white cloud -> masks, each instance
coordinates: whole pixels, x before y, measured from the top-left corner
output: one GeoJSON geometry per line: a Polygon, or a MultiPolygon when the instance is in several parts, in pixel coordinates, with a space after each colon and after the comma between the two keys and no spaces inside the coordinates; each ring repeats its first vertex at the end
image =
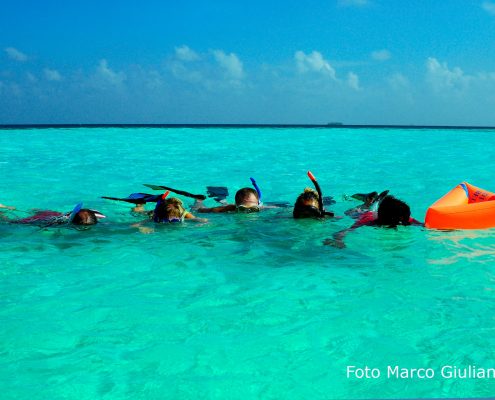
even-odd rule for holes
{"type": "Polygon", "coordinates": [[[35,75],[29,72],[26,75],[27,78],[29,82],[33,83],[38,81],[38,80],[35,75]]]}
{"type": "Polygon", "coordinates": [[[360,7],[365,6],[369,4],[369,1],[367,0],[339,0],[339,5],[344,6],[355,6],[360,7]]]}
{"type": "Polygon", "coordinates": [[[244,78],[244,68],[242,62],[236,54],[232,53],[226,53],[222,50],[213,50],[206,54],[199,54],[187,47],[188,46],[175,47],[175,55],[169,59],[168,67],[175,78],[209,89],[217,89],[226,85],[231,86],[238,86],[244,78]],[[198,61],[193,63],[190,61],[198,61]]]}
{"type": "Polygon", "coordinates": [[[197,63],[193,66],[186,65],[190,62],[201,60],[200,55],[185,45],[179,47],[175,47],[175,52],[174,57],[171,58],[169,62],[169,68],[174,76],[175,78],[192,83],[198,83],[202,81],[203,77],[201,73],[195,69],[199,67],[197,63]]]}
{"type": "Polygon", "coordinates": [[[493,72],[490,73],[482,72],[478,74],[477,77],[481,82],[491,81],[495,81],[495,73],[493,72]]]}
{"type": "Polygon", "coordinates": [[[169,59],[168,63],[168,67],[173,76],[178,79],[208,90],[215,90],[227,87],[240,87],[245,75],[243,63],[235,53],[227,53],[222,50],[212,50],[204,54],[198,54],[185,45],[177,48],[176,46],[174,56],[169,59]]]}
{"type": "Polygon", "coordinates": [[[380,61],[385,61],[390,59],[391,57],[391,52],[385,49],[383,49],[381,50],[374,51],[371,53],[371,57],[375,60],[380,61]]]}
{"type": "Polygon", "coordinates": [[[347,82],[350,87],[355,90],[360,90],[359,82],[359,78],[358,75],[352,72],[349,72],[347,76],[347,82]]]}
{"type": "Polygon", "coordinates": [[[172,62],[169,67],[174,77],[181,80],[191,83],[197,83],[202,82],[203,78],[202,74],[198,71],[188,69],[183,63],[179,62],[172,62]]]}
{"type": "Polygon", "coordinates": [[[16,61],[23,62],[27,61],[28,60],[28,56],[17,49],[12,47],[8,47],[4,49],[9,58],[16,61]]]}
{"type": "Polygon", "coordinates": [[[226,73],[229,78],[235,81],[241,80],[244,76],[243,65],[237,56],[233,53],[227,54],[220,50],[214,50],[213,53],[215,59],[220,66],[224,69],[226,73]]]}
{"type": "Polygon", "coordinates": [[[453,89],[460,91],[467,89],[473,89],[474,87],[487,89],[486,85],[495,83],[495,72],[485,72],[481,71],[471,75],[465,73],[460,67],[449,68],[446,62],[441,63],[435,58],[429,57],[426,64],[427,70],[427,79],[436,91],[444,89],[453,89]]]}
{"type": "Polygon", "coordinates": [[[111,69],[108,65],[107,60],[101,59],[99,64],[97,68],[97,76],[107,83],[117,86],[119,86],[125,81],[126,77],[125,73],[121,72],[116,72],[111,69]]]}
{"type": "Polygon", "coordinates": [[[45,78],[49,81],[60,81],[62,80],[62,76],[58,71],[53,69],[45,68],[44,71],[45,78]]]}
{"type": "Polygon", "coordinates": [[[143,77],[143,81],[144,81],[147,88],[152,89],[158,89],[163,87],[165,83],[162,77],[159,72],[155,71],[150,71],[143,77]]]}
{"type": "Polygon", "coordinates": [[[482,6],[482,8],[490,14],[493,15],[495,15],[495,3],[490,2],[488,1],[484,1],[481,6],[482,6]]]}
{"type": "Polygon", "coordinates": [[[407,88],[411,85],[409,81],[403,74],[399,73],[395,73],[395,74],[388,78],[388,82],[393,89],[398,90],[402,89],[407,88]]]}
{"type": "Polygon", "coordinates": [[[296,61],[297,69],[302,73],[313,71],[321,73],[329,76],[333,79],[336,79],[336,74],[335,70],[328,61],[324,59],[321,53],[314,51],[310,54],[306,54],[302,51],[297,51],[294,56],[296,61]]]}
{"type": "Polygon", "coordinates": [[[464,90],[468,85],[472,78],[464,73],[458,66],[449,70],[447,63],[441,63],[435,58],[429,57],[426,63],[427,71],[427,79],[430,83],[435,91],[439,92],[446,89],[451,89],[464,90]]]}
{"type": "Polygon", "coordinates": [[[196,61],[200,59],[200,56],[194,51],[184,44],[183,46],[175,48],[175,54],[178,60],[189,62],[190,61],[196,61]]]}

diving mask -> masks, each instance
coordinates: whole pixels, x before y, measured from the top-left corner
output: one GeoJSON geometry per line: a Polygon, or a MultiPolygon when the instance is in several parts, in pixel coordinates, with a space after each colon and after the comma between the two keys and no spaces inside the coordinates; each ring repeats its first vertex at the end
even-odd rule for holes
{"type": "Polygon", "coordinates": [[[236,206],[236,208],[237,211],[243,213],[248,213],[259,212],[260,210],[261,209],[259,205],[248,206],[244,205],[240,205],[236,206]]]}

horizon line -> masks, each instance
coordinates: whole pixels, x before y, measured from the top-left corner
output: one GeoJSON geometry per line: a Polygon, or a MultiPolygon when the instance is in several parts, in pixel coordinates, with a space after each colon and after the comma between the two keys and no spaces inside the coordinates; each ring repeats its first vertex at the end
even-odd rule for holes
{"type": "Polygon", "coordinates": [[[79,124],[71,123],[64,123],[60,124],[0,124],[0,129],[60,128],[109,128],[113,127],[126,128],[144,127],[175,128],[277,128],[329,128],[333,129],[346,128],[362,129],[371,128],[377,128],[416,129],[465,129],[490,130],[495,129],[495,126],[474,125],[416,125],[410,124],[406,125],[400,124],[344,124],[340,123],[318,124],[268,124],[246,123],[248,124],[216,123],[211,124],[205,123],[187,123],[183,124],[179,123],[105,123],[83,123],[79,124]]]}

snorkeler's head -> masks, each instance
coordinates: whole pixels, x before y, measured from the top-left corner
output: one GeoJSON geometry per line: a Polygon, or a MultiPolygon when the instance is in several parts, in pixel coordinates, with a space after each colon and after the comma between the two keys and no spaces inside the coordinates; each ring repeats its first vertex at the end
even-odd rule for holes
{"type": "Polygon", "coordinates": [[[321,212],[319,204],[319,197],[318,193],[314,190],[310,188],[306,188],[303,193],[300,194],[296,200],[293,211],[293,218],[312,218],[321,216],[321,212]]]}
{"type": "Polygon", "coordinates": [[[88,209],[80,209],[74,216],[71,222],[72,224],[77,225],[84,225],[86,226],[93,225],[97,224],[98,220],[95,211],[88,209]]]}
{"type": "Polygon", "coordinates": [[[376,221],[379,225],[382,225],[394,227],[398,225],[409,225],[410,216],[411,214],[409,206],[404,202],[390,195],[386,195],[381,201],[378,208],[378,217],[376,221]]]}
{"type": "Polygon", "coordinates": [[[158,202],[153,214],[153,220],[156,222],[181,222],[183,219],[186,211],[181,200],[177,198],[172,197],[158,202]]]}
{"type": "Polygon", "coordinates": [[[235,204],[238,211],[253,212],[260,211],[260,203],[257,191],[252,188],[247,187],[241,189],[236,192],[235,197],[235,204]]]}

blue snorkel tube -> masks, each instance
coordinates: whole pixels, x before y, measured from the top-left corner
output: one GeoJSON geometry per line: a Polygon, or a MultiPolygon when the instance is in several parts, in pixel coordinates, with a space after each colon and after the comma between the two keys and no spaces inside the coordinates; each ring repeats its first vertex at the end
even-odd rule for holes
{"type": "Polygon", "coordinates": [[[262,195],[261,191],[254,178],[250,177],[251,182],[257,193],[258,197],[258,205],[262,205],[262,200],[261,202],[262,195]]]}
{"type": "Polygon", "coordinates": [[[70,214],[69,218],[67,223],[70,224],[72,223],[77,213],[82,209],[83,203],[81,202],[75,206],[70,214]]]}

